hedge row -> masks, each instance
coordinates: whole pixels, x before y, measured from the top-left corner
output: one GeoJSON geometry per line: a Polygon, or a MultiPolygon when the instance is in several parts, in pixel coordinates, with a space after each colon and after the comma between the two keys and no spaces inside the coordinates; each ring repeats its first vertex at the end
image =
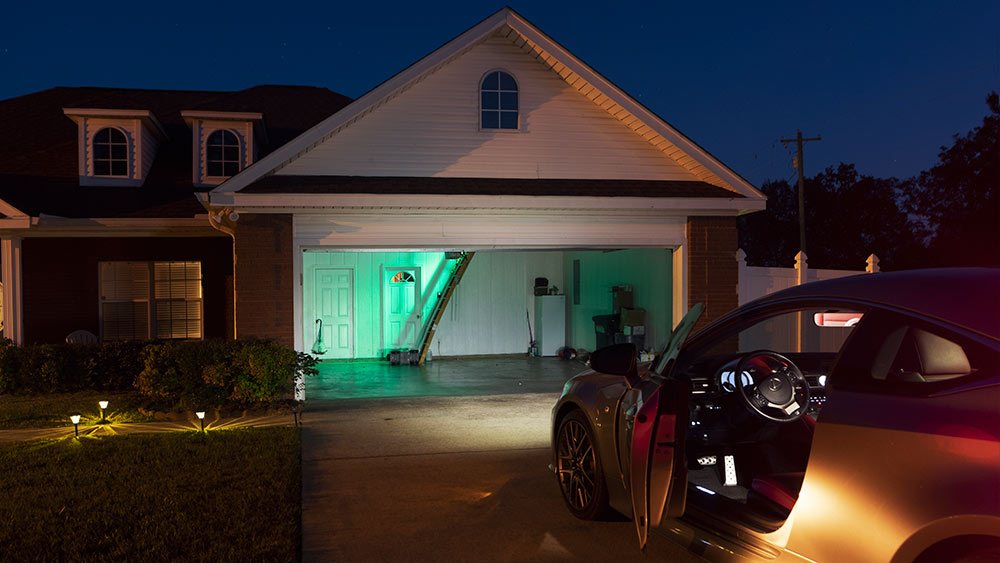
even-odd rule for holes
{"type": "Polygon", "coordinates": [[[6,338],[0,342],[0,393],[46,393],[88,390],[137,390],[154,405],[168,408],[175,407],[258,403],[276,400],[290,395],[294,390],[296,375],[316,375],[316,359],[265,340],[212,340],[183,342],[131,341],[107,342],[87,345],[43,344],[18,347],[6,338]]]}

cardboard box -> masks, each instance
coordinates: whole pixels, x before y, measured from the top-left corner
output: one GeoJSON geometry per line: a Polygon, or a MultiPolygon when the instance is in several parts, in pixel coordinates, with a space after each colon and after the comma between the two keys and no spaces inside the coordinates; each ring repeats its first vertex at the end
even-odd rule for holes
{"type": "Polygon", "coordinates": [[[617,314],[624,309],[630,309],[634,307],[634,293],[633,286],[629,285],[624,285],[620,286],[612,286],[612,297],[613,313],[617,314]]]}
{"type": "Polygon", "coordinates": [[[645,319],[646,310],[639,308],[622,308],[620,315],[620,321],[619,326],[623,327],[628,326],[643,326],[646,324],[645,319]]]}

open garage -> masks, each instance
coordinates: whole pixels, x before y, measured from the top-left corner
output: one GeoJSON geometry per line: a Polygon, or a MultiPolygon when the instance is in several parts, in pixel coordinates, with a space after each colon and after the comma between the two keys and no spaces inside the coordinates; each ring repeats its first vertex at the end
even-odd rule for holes
{"type": "Polygon", "coordinates": [[[565,347],[581,350],[595,350],[599,337],[633,341],[642,349],[656,349],[663,345],[671,327],[672,279],[672,251],[668,249],[602,249],[448,251],[341,251],[310,248],[303,253],[302,329],[306,344],[323,359],[355,359],[384,358],[393,350],[420,349],[427,338],[430,357],[528,353],[533,341],[537,355],[552,356],[565,347]],[[429,334],[437,308],[443,307],[435,330],[429,334]],[[456,283],[454,294],[443,304],[449,283],[456,283]],[[468,268],[460,272],[461,261],[468,260],[468,268]]]}

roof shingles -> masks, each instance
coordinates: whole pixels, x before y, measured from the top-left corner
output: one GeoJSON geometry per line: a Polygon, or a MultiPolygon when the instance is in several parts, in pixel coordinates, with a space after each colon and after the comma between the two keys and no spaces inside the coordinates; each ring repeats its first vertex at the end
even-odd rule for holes
{"type": "Polygon", "coordinates": [[[206,189],[193,187],[191,174],[192,158],[191,131],[179,113],[184,110],[251,111],[263,113],[267,133],[267,145],[257,147],[262,157],[348,104],[351,99],[323,88],[266,85],[235,92],[221,92],[59,87],[27,95],[0,101],[0,191],[0,199],[31,216],[48,215],[79,218],[146,217],[190,217],[202,210],[193,193],[206,189]],[[140,187],[84,187],[79,185],[77,138],[77,125],[63,113],[63,108],[139,109],[151,111],[166,131],[168,139],[161,143],[144,185],[140,187]]]}

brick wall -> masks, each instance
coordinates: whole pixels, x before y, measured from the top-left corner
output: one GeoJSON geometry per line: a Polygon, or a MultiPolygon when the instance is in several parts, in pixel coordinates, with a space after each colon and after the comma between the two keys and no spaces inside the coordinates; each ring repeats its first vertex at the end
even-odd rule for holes
{"type": "Polygon", "coordinates": [[[737,228],[737,217],[710,217],[690,217],[687,222],[688,304],[705,303],[706,309],[700,320],[695,327],[695,331],[734,308],[738,306],[738,264],[735,256],[738,249],[737,228]]]}
{"type": "Polygon", "coordinates": [[[227,236],[196,238],[27,238],[22,241],[24,331],[26,344],[63,342],[69,333],[81,329],[100,335],[99,292],[99,261],[200,261],[202,265],[204,321],[203,331],[206,338],[231,336],[232,332],[226,320],[233,300],[226,298],[226,276],[232,276],[232,240],[227,236]]]}
{"type": "Polygon", "coordinates": [[[293,285],[295,278],[293,268],[292,229],[292,216],[288,214],[270,215],[241,215],[235,225],[235,258],[236,332],[237,338],[255,337],[272,339],[290,348],[294,345],[293,298],[293,285]]]}

